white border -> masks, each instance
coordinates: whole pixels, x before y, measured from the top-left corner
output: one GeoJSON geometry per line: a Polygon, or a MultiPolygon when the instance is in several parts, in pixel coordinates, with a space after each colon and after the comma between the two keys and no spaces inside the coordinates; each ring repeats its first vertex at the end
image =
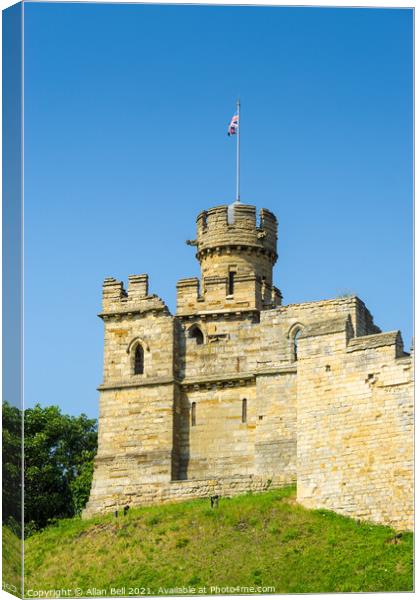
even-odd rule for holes
{"type": "MultiPolygon", "coordinates": [[[[199,2],[192,0],[185,0],[178,2],[171,0],[162,0],[158,2],[150,0],[139,2],[135,0],[103,0],[99,2],[93,2],[89,0],[75,0],[79,3],[141,4],[167,4],[190,5],[204,4],[248,6],[256,5],[267,6],[298,6],[348,8],[408,8],[415,9],[415,1],[408,2],[401,0],[383,0],[379,2],[374,0],[368,0],[353,2],[331,2],[327,0],[319,0],[312,2],[306,0],[272,1],[268,0],[264,1],[259,0],[249,1],[243,0],[239,1],[213,0],[206,2],[199,2]]],[[[416,87],[417,79],[417,65],[420,64],[418,47],[414,36],[414,86],[413,90],[414,96],[414,115],[417,111],[416,87]]],[[[320,598],[331,596],[338,600],[345,600],[350,594],[304,594],[308,598],[320,598]]],[[[0,0],[0,6],[2,11],[18,2],[10,0],[0,0]]],[[[413,595],[415,593],[393,593],[392,598],[398,599],[413,595]]],[[[24,3],[41,1],[46,2],[69,2],[73,0],[25,0],[24,3]]],[[[414,143],[418,139],[419,127],[415,118],[414,123],[414,143]]],[[[12,595],[0,590],[0,598],[15,599],[12,595]]],[[[390,593],[375,593],[375,598],[389,598],[390,593]]],[[[417,169],[417,161],[416,156],[414,152],[414,184],[416,179],[417,169]]],[[[419,216],[414,212],[414,227],[416,232],[419,216]]],[[[1,215],[0,211],[0,266],[1,264],[1,215]]],[[[417,249],[416,244],[414,248],[415,266],[417,263],[417,249]]],[[[415,285],[415,310],[417,307],[417,285],[415,285]]],[[[416,445],[416,476],[418,463],[417,443],[416,445]]],[[[222,600],[227,596],[214,596],[214,598],[222,600]]],[[[0,56],[1,52],[2,35],[0,31],[0,56]]],[[[270,597],[275,598],[285,595],[270,595],[270,597]]],[[[416,514],[418,509],[417,494],[416,496],[416,514]]],[[[1,305],[1,282],[0,278],[0,307],[1,305]]],[[[242,598],[242,596],[229,596],[229,598],[242,598]]],[[[1,384],[1,359],[0,361],[0,386],[1,384]]],[[[417,324],[415,320],[415,334],[417,334],[417,324]]],[[[0,79],[0,96],[1,94],[1,77],[0,79]]],[[[172,599],[168,595],[163,598],[172,599]]],[[[2,131],[0,122],[0,136],[2,131]]],[[[0,172],[0,186],[1,184],[1,170],[0,172]]],[[[1,319],[0,321],[0,335],[1,333],[1,319]]],[[[22,102],[22,111],[25,106],[22,102]]],[[[24,117],[22,113],[22,126],[24,117]]],[[[1,156],[1,143],[0,145],[0,158],[1,156]]],[[[1,345],[0,347],[0,360],[1,358],[1,345]]],[[[414,25],[416,15],[414,13],[414,25]]]]}

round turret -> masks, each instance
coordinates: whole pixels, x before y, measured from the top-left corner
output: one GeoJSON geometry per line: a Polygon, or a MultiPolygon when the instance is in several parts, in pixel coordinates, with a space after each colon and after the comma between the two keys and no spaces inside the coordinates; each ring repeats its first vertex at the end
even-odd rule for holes
{"type": "Polygon", "coordinates": [[[195,240],[187,240],[188,244],[197,247],[196,256],[200,263],[201,273],[201,286],[197,278],[180,281],[178,285],[177,304],[178,314],[182,313],[188,314],[200,306],[202,310],[244,311],[269,309],[281,305],[281,292],[273,284],[273,266],[277,259],[277,218],[268,209],[261,209],[259,223],[257,224],[255,207],[235,202],[229,206],[225,205],[214,207],[200,213],[197,218],[197,236],[195,240]]]}
{"type": "Polygon", "coordinates": [[[253,277],[263,285],[272,286],[272,268],[277,259],[276,245],[277,239],[277,220],[273,213],[264,208],[260,212],[260,224],[256,223],[256,207],[235,202],[229,206],[218,206],[200,213],[197,219],[197,257],[201,266],[203,285],[211,278],[218,278],[222,277],[239,280],[244,277],[253,277]]]}
{"type": "Polygon", "coordinates": [[[260,223],[257,227],[256,218],[256,206],[235,203],[229,206],[224,205],[215,207],[200,213],[197,218],[197,256],[199,260],[210,250],[218,248],[227,248],[254,251],[260,254],[264,254],[271,259],[273,265],[277,258],[276,248],[277,244],[277,220],[274,214],[265,208],[260,210],[260,223]]]}

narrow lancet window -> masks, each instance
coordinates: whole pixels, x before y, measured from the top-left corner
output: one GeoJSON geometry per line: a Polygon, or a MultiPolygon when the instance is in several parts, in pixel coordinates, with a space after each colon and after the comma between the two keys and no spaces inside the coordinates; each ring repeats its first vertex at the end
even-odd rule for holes
{"type": "Polygon", "coordinates": [[[139,375],[144,373],[144,353],[143,349],[141,345],[137,345],[135,350],[134,363],[134,373],[135,375],[139,375]]]}
{"type": "Polygon", "coordinates": [[[296,361],[298,360],[298,344],[299,338],[301,334],[301,330],[299,328],[295,333],[293,337],[293,360],[296,361]]]}
{"type": "Polygon", "coordinates": [[[242,402],[242,423],[246,423],[247,421],[247,399],[243,399],[242,402]]]}
{"type": "Polygon", "coordinates": [[[228,278],[228,295],[233,296],[234,292],[234,281],[236,273],[235,271],[229,271],[228,278]]]}
{"type": "Polygon", "coordinates": [[[196,425],[196,402],[193,402],[191,406],[191,425],[194,426],[196,425]]]}

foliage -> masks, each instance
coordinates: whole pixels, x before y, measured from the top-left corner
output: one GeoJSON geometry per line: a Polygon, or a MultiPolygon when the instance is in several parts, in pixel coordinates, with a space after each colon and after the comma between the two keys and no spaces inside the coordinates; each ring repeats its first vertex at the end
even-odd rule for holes
{"type": "Polygon", "coordinates": [[[3,488],[2,504],[3,508],[3,522],[8,523],[18,536],[19,534],[18,527],[21,517],[21,509],[22,451],[21,445],[22,435],[22,413],[20,409],[3,401],[2,422],[2,442],[3,462],[2,466],[3,488]]]}
{"type": "MultiPolygon", "coordinates": [[[[42,407],[37,405],[24,411],[25,442],[24,447],[25,458],[24,465],[25,500],[25,534],[30,535],[55,519],[74,516],[80,513],[88,498],[93,470],[93,461],[97,446],[97,427],[95,419],[90,419],[84,414],[76,417],[62,414],[57,406],[42,407]]],[[[17,533],[15,525],[20,521],[21,451],[21,411],[3,402],[3,452],[5,458],[3,464],[3,523],[7,523],[17,533]]]]}
{"type": "Polygon", "coordinates": [[[76,416],[63,415],[57,406],[42,407],[36,404],[35,408],[25,409],[25,521],[29,527],[43,528],[52,519],[70,517],[80,512],[89,492],[92,472],[91,465],[96,452],[97,443],[96,420],[90,419],[85,415],[76,416]]]}
{"type": "Polygon", "coordinates": [[[391,528],[359,522],[328,511],[307,510],[296,503],[294,489],[290,487],[263,493],[221,499],[219,507],[211,510],[208,499],[129,510],[126,516],[99,516],[89,520],[71,519],[61,521],[28,539],[26,543],[26,587],[41,589],[81,588],[85,593],[91,587],[91,595],[110,594],[110,587],[145,588],[144,595],[162,595],[158,589],[189,585],[199,589],[206,585],[206,593],[210,593],[210,586],[250,586],[274,587],[276,593],[407,591],[413,589],[412,569],[413,535],[405,532],[399,538],[391,528]]]}
{"type": "MultiPolygon", "coordinates": [[[[88,457],[85,462],[81,464],[80,470],[78,476],[73,479],[70,483],[70,488],[74,513],[76,515],[80,515],[89,498],[90,491],[93,475],[94,465],[91,455],[88,461],[88,457]]],[[[86,453],[87,457],[88,453],[86,453]]]]}

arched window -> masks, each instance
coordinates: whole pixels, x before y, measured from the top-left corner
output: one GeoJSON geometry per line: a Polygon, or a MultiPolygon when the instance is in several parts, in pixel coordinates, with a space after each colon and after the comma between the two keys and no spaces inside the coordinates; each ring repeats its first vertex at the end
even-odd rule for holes
{"type": "Polygon", "coordinates": [[[143,347],[139,344],[138,344],[135,349],[134,360],[134,373],[135,375],[139,375],[144,373],[144,352],[143,347]]]}
{"type": "Polygon", "coordinates": [[[247,421],[247,399],[243,399],[242,402],[242,423],[246,423],[247,421]]]}
{"type": "Polygon", "coordinates": [[[204,338],[203,334],[201,330],[197,325],[193,325],[190,329],[188,334],[190,338],[195,339],[197,345],[202,345],[204,342],[204,338]]]}
{"type": "Polygon", "coordinates": [[[301,335],[302,331],[301,329],[298,329],[294,332],[292,340],[293,345],[292,349],[293,355],[293,360],[296,361],[298,360],[298,342],[301,335]]]}
{"type": "Polygon", "coordinates": [[[196,402],[192,402],[191,409],[191,425],[194,426],[196,425],[196,402]]]}

